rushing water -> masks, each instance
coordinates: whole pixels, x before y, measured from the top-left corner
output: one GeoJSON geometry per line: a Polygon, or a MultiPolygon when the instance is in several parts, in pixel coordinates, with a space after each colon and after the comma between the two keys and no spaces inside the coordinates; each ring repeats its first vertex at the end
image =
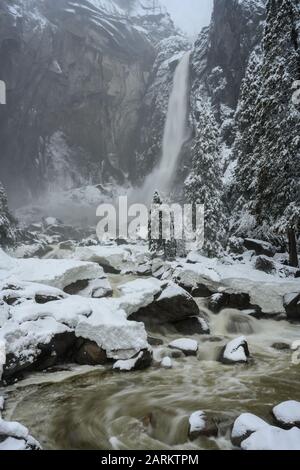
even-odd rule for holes
{"type": "MultiPolygon", "coordinates": [[[[200,345],[197,357],[185,357],[173,358],[173,369],[165,370],[156,365],[143,372],[117,373],[107,368],[79,368],[71,373],[38,374],[8,390],[6,418],[23,422],[46,449],[201,449],[232,449],[229,437],[232,422],[241,412],[252,412],[270,421],[272,407],[279,402],[289,399],[300,400],[300,366],[292,364],[290,351],[277,351],[270,346],[275,342],[286,342],[290,344],[300,337],[300,327],[288,323],[253,319],[231,309],[216,316],[208,312],[212,332],[210,336],[195,336],[200,345]],[[254,361],[252,365],[225,366],[216,361],[221,348],[230,338],[236,337],[239,333],[246,334],[254,361]],[[188,416],[197,409],[212,413],[219,424],[219,434],[217,438],[201,438],[193,442],[188,441],[188,416]]],[[[164,345],[154,349],[155,360],[173,352],[167,349],[168,342],[179,335],[155,333],[164,340],[164,345]]]]}
{"type": "Polygon", "coordinates": [[[187,121],[189,81],[190,52],[186,52],[180,61],[175,71],[172,90],[169,100],[167,116],[164,130],[162,158],[158,166],[154,170],[146,179],[143,188],[138,192],[146,202],[150,202],[155,190],[167,192],[171,189],[178,165],[178,161],[183,145],[188,138],[187,121]]]}

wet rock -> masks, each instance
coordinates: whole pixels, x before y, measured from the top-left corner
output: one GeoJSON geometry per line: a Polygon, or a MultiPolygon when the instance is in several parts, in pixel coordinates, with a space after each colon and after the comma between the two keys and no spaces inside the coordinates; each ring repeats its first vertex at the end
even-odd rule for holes
{"type": "Polygon", "coordinates": [[[254,250],[257,256],[262,255],[264,255],[268,257],[273,257],[276,253],[276,248],[272,245],[270,243],[259,240],[251,239],[249,239],[248,238],[244,240],[244,245],[246,249],[251,251],[254,250]]]}
{"type": "Polygon", "coordinates": [[[213,293],[208,287],[203,284],[198,284],[197,286],[192,288],[191,291],[191,295],[196,298],[205,298],[210,297],[213,293]]]}
{"type": "Polygon", "coordinates": [[[120,360],[115,363],[113,367],[113,369],[121,372],[127,372],[135,370],[143,370],[151,366],[153,360],[152,351],[148,350],[142,350],[139,354],[134,357],[134,358],[126,360],[120,360]]]}
{"type": "Polygon", "coordinates": [[[182,338],[173,341],[169,344],[169,348],[182,351],[183,352],[185,356],[196,356],[198,351],[198,342],[194,340],[187,338],[182,338]]]}
{"type": "Polygon", "coordinates": [[[190,416],[189,421],[189,433],[188,431],[189,439],[192,441],[202,436],[207,437],[217,437],[218,433],[218,427],[216,422],[213,417],[209,416],[202,411],[197,411],[190,416]]]}
{"type": "Polygon", "coordinates": [[[77,364],[84,365],[93,365],[91,366],[99,365],[103,365],[107,363],[108,359],[105,351],[101,348],[94,342],[86,340],[81,339],[79,342],[79,346],[78,350],[74,355],[74,359],[77,364]]]}
{"type": "Polygon", "coordinates": [[[75,248],[75,244],[74,241],[70,240],[69,240],[67,241],[66,241],[59,243],[58,248],[62,250],[71,250],[71,251],[75,248]]]}
{"type": "Polygon", "coordinates": [[[262,271],[268,274],[272,274],[272,273],[276,272],[275,264],[274,263],[271,259],[266,256],[260,255],[262,256],[258,256],[255,261],[255,269],[262,271]]]}
{"type": "Polygon", "coordinates": [[[177,332],[186,335],[205,334],[209,334],[210,330],[208,324],[204,318],[198,317],[191,317],[174,323],[173,325],[177,332]]]}
{"type": "Polygon", "coordinates": [[[38,304],[43,304],[54,301],[60,300],[64,297],[60,296],[46,295],[40,294],[36,294],[35,297],[35,302],[38,304]]]}
{"type": "Polygon", "coordinates": [[[231,441],[234,446],[239,447],[243,441],[249,437],[250,435],[259,430],[269,426],[269,424],[260,418],[250,413],[244,413],[235,420],[231,434],[231,441]]]}
{"type": "Polygon", "coordinates": [[[247,363],[250,357],[250,353],[246,339],[243,335],[229,342],[222,350],[219,359],[223,364],[230,365],[240,363],[247,363]]]}
{"type": "Polygon", "coordinates": [[[271,347],[276,350],[281,351],[291,350],[290,349],[290,345],[286,343],[283,343],[279,342],[277,343],[273,343],[271,347]]]}
{"type": "Polygon", "coordinates": [[[148,343],[152,346],[159,346],[163,345],[163,340],[160,339],[155,337],[149,336],[148,337],[148,343]]]}
{"type": "Polygon", "coordinates": [[[287,294],[284,298],[284,306],[287,316],[288,320],[300,322],[300,293],[290,293],[292,294],[287,294]]]}
{"type": "Polygon", "coordinates": [[[275,419],[277,425],[285,429],[290,429],[295,426],[300,428],[300,402],[291,400],[281,403],[273,408],[272,412],[275,419]]]}
{"type": "Polygon", "coordinates": [[[108,279],[105,277],[100,279],[86,280],[78,281],[66,287],[63,291],[70,295],[75,295],[77,294],[85,297],[94,298],[99,298],[108,297],[112,295],[113,291],[108,279]]]}
{"type": "Polygon", "coordinates": [[[261,315],[261,309],[259,306],[251,304],[249,294],[242,293],[238,294],[231,294],[222,292],[224,293],[217,293],[212,295],[209,300],[208,305],[209,309],[214,313],[218,313],[225,308],[229,308],[242,310],[249,311],[249,310],[253,311],[253,315],[256,314],[257,316],[261,315]]]}

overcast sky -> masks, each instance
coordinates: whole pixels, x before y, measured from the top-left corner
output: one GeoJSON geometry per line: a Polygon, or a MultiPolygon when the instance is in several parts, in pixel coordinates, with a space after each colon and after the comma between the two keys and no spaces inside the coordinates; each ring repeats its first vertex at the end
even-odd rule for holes
{"type": "Polygon", "coordinates": [[[200,32],[203,27],[209,24],[212,11],[213,0],[160,0],[168,9],[172,16],[175,22],[179,27],[190,35],[194,36],[200,32]]]}

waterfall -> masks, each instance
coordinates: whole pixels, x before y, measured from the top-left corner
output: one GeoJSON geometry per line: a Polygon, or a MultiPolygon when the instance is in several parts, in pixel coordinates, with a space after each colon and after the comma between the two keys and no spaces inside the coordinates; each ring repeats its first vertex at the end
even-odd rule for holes
{"type": "Polygon", "coordinates": [[[187,52],[181,59],[175,71],[172,90],[169,100],[167,116],[164,130],[163,143],[163,149],[161,161],[153,171],[146,179],[142,189],[143,197],[149,203],[155,190],[165,192],[169,192],[172,188],[172,184],[174,180],[182,147],[188,137],[187,121],[188,101],[190,56],[191,52],[187,52]]]}

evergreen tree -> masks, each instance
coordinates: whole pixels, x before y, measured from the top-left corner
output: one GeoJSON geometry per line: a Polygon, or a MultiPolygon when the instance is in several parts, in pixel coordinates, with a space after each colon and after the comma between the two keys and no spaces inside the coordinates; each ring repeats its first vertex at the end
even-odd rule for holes
{"type": "Polygon", "coordinates": [[[174,215],[171,213],[166,213],[166,207],[163,203],[159,193],[155,191],[152,202],[152,207],[149,214],[148,232],[149,246],[149,251],[155,255],[159,256],[162,255],[166,259],[170,260],[176,258],[176,241],[174,237],[174,215]],[[163,231],[163,219],[167,222],[170,221],[170,227],[168,227],[170,231],[170,239],[165,239],[163,231]],[[152,232],[152,217],[157,221],[158,225],[158,238],[154,238],[154,234],[152,232]]]}
{"type": "Polygon", "coordinates": [[[225,243],[226,237],[226,222],[225,207],[222,201],[222,184],[220,162],[220,151],[218,143],[219,135],[217,124],[209,105],[203,102],[202,105],[202,110],[199,114],[194,145],[192,149],[192,170],[185,182],[185,193],[187,202],[194,204],[205,204],[205,231],[203,251],[209,256],[213,256],[221,253],[225,243]]]}
{"type": "MultiPolygon", "coordinates": [[[[300,185],[300,109],[292,100],[294,82],[300,79],[300,49],[299,28],[300,16],[298,0],[269,0],[267,7],[267,17],[263,43],[262,59],[261,64],[250,62],[247,74],[248,78],[244,83],[242,94],[244,98],[244,106],[238,117],[239,132],[235,148],[237,155],[236,189],[240,191],[240,206],[245,202],[244,207],[246,207],[251,218],[251,227],[257,235],[266,238],[279,233],[288,232],[291,250],[291,264],[297,265],[298,261],[295,252],[295,231],[299,229],[300,185]],[[251,85],[251,75],[254,81],[251,85]]],[[[236,216],[240,219],[240,213],[236,216]]]]}

